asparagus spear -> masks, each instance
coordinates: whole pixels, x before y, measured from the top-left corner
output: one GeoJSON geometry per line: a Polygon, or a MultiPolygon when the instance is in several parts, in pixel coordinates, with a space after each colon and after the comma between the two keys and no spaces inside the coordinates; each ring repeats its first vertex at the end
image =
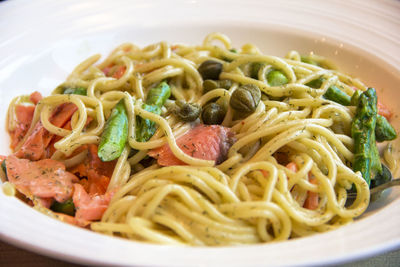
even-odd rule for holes
{"type": "Polygon", "coordinates": [[[110,116],[107,120],[105,128],[102,134],[98,150],[98,154],[99,158],[103,161],[112,161],[120,156],[124,148],[127,141],[128,131],[128,119],[126,110],[124,105],[124,101],[122,98],[113,109],[110,116]]]}
{"type": "MultiPolygon", "coordinates": [[[[169,86],[166,82],[162,82],[157,86],[150,89],[146,99],[146,103],[142,106],[144,110],[157,114],[161,114],[161,108],[164,104],[166,100],[170,97],[171,91],[169,86]]],[[[154,134],[156,130],[156,123],[150,120],[141,118],[140,116],[137,116],[137,123],[135,131],[136,136],[136,140],[140,142],[144,142],[150,139],[154,134]]]]}
{"type": "Polygon", "coordinates": [[[359,102],[357,106],[355,117],[352,124],[352,136],[354,140],[354,144],[355,156],[353,164],[353,170],[361,172],[364,179],[365,179],[369,185],[371,181],[371,177],[375,177],[376,174],[381,173],[382,169],[375,141],[375,132],[377,109],[377,98],[375,89],[369,87],[368,90],[362,93],[359,99],[359,102]]]}
{"type": "Polygon", "coordinates": [[[85,88],[81,87],[75,88],[69,88],[71,87],[67,88],[63,91],[63,94],[73,94],[82,95],[86,96],[87,94],[87,90],[85,88]]]}
{"type": "MultiPolygon", "coordinates": [[[[346,106],[350,105],[351,101],[351,97],[349,96],[341,90],[336,86],[332,84],[327,90],[323,96],[325,98],[346,106]]],[[[325,79],[321,77],[319,78],[311,81],[306,84],[306,85],[311,87],[314,88],[320,88],[324,80],[325,79]]]]}
{"type": "Polygon", "coordinates": [[[56,212],[58,212],[63,213],[72,216],[76,215],[75,214],[75,208],[74,204],[72,200],[68,200],[62,203],[56,201],[51,205],[50,209],[56,212]]]}
{"type": "Polygon", "coordinates": [[[164,81],[163,81],[156,87],[150,89],[147,96],[146,100],[146,104],[148,105],[152,105],[156,106],[160,108],[164,105],[165,101],[170,97],[171,93],[171,91],[169,85],[164,81]]]}
{"type": "MultiPolygon", "coordinates": [[[[346,94],[337,87],[333,85],[333,86],[329,87],[323,96],[325,98],[346,106],[353,105],[357,106],[360,97],[363,92],[357,89],[351,97],[346,94]]],[[[392,126],[387,120],[386,118],[378,114],[377,113],[377,117],[375,131],[376,141],[380,142],[394,140],[397,136],[395,129],[392,126]]],[[[324,78],[318,78],[306,84],[307,85],[314,88],[319,88],[322,84],[324,78]]]]}
{"type": "Polygon", "coordinates": [[[397,138],[397,135],[395,130],[385,117],[378,114],[377,117],[375,132],[376,140],[379,142],[388,141],[393,140],[397,138]]]}
{"type": "Polygon", "coordinates": [[[351,97],[334,85],[333,85],[329,87],[323,96],[325,98],[331,100],[340,104],[346,106],[350,105],[351,101],[351,97]]]}

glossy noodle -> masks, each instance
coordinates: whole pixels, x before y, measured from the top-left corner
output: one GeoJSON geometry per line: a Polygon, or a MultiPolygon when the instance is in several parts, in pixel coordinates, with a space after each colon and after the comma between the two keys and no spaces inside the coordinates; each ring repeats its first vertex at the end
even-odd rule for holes
{"type": "MultiPolygon", "coordinates": [[[[233,50],[230,39],[222,34],[214,33],[207,36],[202,45],[194,46],[161,42],[142,48],[129,43],[119,46],[99,64],[100,55],[92,56],[76,67],[62,86],[87,88],[87,95],[62,94],[59,87],[37,104],[30,127],[16,151],[33,131],[38,120],[50,133],[63,137],[54,144],[55,151],[50,158],[64,163],[67,169],[83,161],[86,156],[86,152],[76,153],[76,149],[86,144],[98,144],[114,106],[122,99],[128,118],[128,133],[126,145],[117,160],[107,189],[113,196],[101,219],[90,224],[93,231],[145,242],[202,246],[237,245],[286,240],[331,230],[351,222],[365,211],[369,204],[369,185],[359,172],[353,172],[351,165],[355,158],[351,126],[357,107],[342,105],[323,96],[333,84],[350,97],[356,89],[363,91],[368,89],[362,82],[340,72],[326,59],[310,54],[307,59],[317,64],[306,63],[297,51],[291,51],[283,58],[262,54],[256,46],[248,43],[238,50],[233,50]],[[195,104],[203,108],[211,101],[220,104],[225,111],[220,125],[234,133],[233,142],[220,162],[187,154],[179,145],[179,139],[204,120],[200,118],[192,122],[181,121],[171,110],[178,100],[195,104]],[[229,104],[233,93],[244,84],[255,84],[263,93],[253,112],[244,116],[229,104]],[[204,92],[202,74],[198,71],[199,65],[209,59],[222,64],[219,80],[229,80],[231,85],[204,92]],[[143,108],[149,89],[166,80],[171,90],[171,96],[161,108],[160,115],[143,108]],[[51,122],[52,112],[62,103],[73,103],[77,108],[71,119],[71,129],[59,128],[51,122]],[[182,165],[161,166],[149,156],[151,151],[166,145],[182,165]],[[137,141],[136,127],[141,119],[155,122],[157,129],[150,140],[137,141]],[[271,85],[267,77],[272,70],[277,70],[287,79],[283,85],[271,85]],[[357,197],[351,205],[346,204],[348,190],[357,191],[357,197]],[[306,208],[310,194],[316,196],[317,204],[312,208],[306,208]],[[106,75],[105,68],[121,72],[117,78],[106,75]],[[323,77],[320,87],[313,88],[309,83],[323,77]],[[251,76],[252,69],[257,63],[261,67],[251,76]]],[[[8,130],[15,128],[12,118],[17,100],[10,104],[8,130]]],[[[396,161],[386,155],[393,167],[396,161]]]]}

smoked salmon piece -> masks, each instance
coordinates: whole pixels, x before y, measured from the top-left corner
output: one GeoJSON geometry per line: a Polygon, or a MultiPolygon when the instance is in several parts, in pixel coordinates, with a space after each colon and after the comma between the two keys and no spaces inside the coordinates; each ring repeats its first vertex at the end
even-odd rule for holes
{"type": "MultiPolygon", "coordinates": [[[[230,128],[217,125],[207,125],[199,124],[187,133],[176,140],[177,144],[183,152],[195,158],[215,161],[217,165],[225,160],[229,149],[235,141],[234,134],[230,128]]],[[[148,155],[157,159],[158,164],[162,166],[182,165],[186,165],[186,164],[174,156],[168,144],[166,144],[159,148],[149,151],[148,155]]]]}
{"type": "Polygon", "coordinates": [[[37,197],[43,199],[42,203],[46,203],[51,205],[49,198],[54,199],[59,202],[64,202],[72,197],[73,189],[73,184],[79,181],[77,177],[71,173],[67,172],[63,163],[54,160],[48,159],[37,161],[30,161],[26,159],[20,159],[13,155],[9,155],[6,159],[7,176],[10,182],[15,185],[17,190],[29,198],[37,197]]]}
{"type": "Polygon", "coordinates": [[[89,195],[81,184],[74,184],[74,193],[72,198],[76,209],[75,218],[78,220],[82,220],[91,221],[100,219],[107,208],[115,191],[110,191],[102,195],[89,195]]]}
{"type": "Polygon", "coordinates": [[[32,101],[35,105],[43,98],[40,92],[36,91],[34,92],[30,95],[30,101],[32,101]]]}
{"type": "MultiPolygon", "coordinates": [[[[19,150],[14,154],[20,158],[26,158],[32,160],[37,160],[42,159],[47,157],[46,153],[46,149],[50,143],[54,135],[49,132],[45,129],[40,121],[36,123],[36,124],[31,134],[25,141],[19,150]]],[[[74,113],[77,109],[75,105],[71,103],[65,103],[58,106],[54,112],[49,120],[54,125],[58,127],[63,127],[71,118],[74,113]]]]}
{"type": "MultiPolygon", "coordinates": [[[[307,197],[303,206],[303,207],[307,209],[314,210],[318,208],[319,202],[319,197],[318,193],[310,191],[307,192],[307,197]]],[[[315,184],[317,184],[317,179],[311,175],[309,173],[309,179],[310,183],[315,184]]]]}
{"type": "Polygon", "coordinates": [[[17,122],[16,121],[16,126],[14,130],[9,132],[10,134],[11,142],[10,146],[13,150],[18,144],[22,140],[26,133],[28,131],[32,121],[35,108],[35,106],[29,105],[16,105],[15,109],[17,122]]]}

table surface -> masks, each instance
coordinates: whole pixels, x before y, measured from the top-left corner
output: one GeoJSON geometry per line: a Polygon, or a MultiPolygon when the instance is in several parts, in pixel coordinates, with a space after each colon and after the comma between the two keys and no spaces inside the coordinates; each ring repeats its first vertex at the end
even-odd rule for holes
{"type": "MultiPolygon", "coordinates": [[[[51,267],[55,266],[60,267],[82,267],[83,265],[74,264],[54,259],[34,253],[16,247],[7,243],[0,241],[0,266],[15,266],[22,267],[26,266],[33,267],[51,267]]],[[[387,253],[374,257],[355,262],[344,264],[339,267],[356,267],[383,266],[381,267],[390,266],[400,266],[400,250],[387,253]]]]}

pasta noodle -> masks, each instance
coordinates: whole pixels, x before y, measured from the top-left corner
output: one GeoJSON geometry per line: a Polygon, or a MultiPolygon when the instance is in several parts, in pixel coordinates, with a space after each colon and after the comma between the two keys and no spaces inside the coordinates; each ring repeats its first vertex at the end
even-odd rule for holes
{"type": "MultiPolygon", "coordinates": [[[[36,106],[31,125],[24,138],[14,150],[18,150],[35,129],[35,124],[40,121],[46,130],[61,137],[54,145],[56,151],[51,157],[71,168],[85,159],[88,151],[74,152],[85,144],[99,144],[104,128],[114,106],[122,99],[128,115],[128,141],[116,163],[107,191],[115,193],[101,220],[90,224],[91,229],[105,234],[154,243],[205,246],[234,245],[279,241],[305,236],[334,229],[350,222],[365,211],[369,203],[369,187],[359,172],[354,172],[350,166],[354,159],[354,142],[349,133],[356,108],[339,104],[322,96],[334,84],[351,96],[354,87],[364,91],[368,88],[359,81],[338,71],[324,58],[313,55],[308,57],[319,64],[304,63],[297,51],[291,51],[283,58],[265,55],[254,45],[244,45],[240,51],[234,51],[228,37],[218,32],[207,36],[201,46],[193,46],[163,42],[141,48],[129,43],[120,45],[102,62],[98,64],[99,55],[90,57],[75,68],[62,86],[87,87],[87,95],[63,94],[59,86],[50,96],[42,99],[36,106]],[[183,122],[172,113],[170,107],[179,99],[204,107],[211,101],[225,103],[226,112],[221,124],[234,132],[236,141],[229,149],[227,158],[216,166],[214,160],[200,159],[185,153],[176,141],[200,121],[192,123],[183,122]],[[243,84],[255,84],[262,92],[262,97],[253,113],[245,117],[238,116],[229,104],[234,92],[243,84]],[[203,79],[198,70],[200,63],[211,59],[224,65],[219,80],[231,80],[229,88],[221,87],[203,94],[203,79]],[[159,115],[146,110],[143,105],[151,87],[167,79],[172,95],[159,115]],[[168,144],[174,156],[186,165],[160,167],[154,159],[148,164],[148,151],[168,144]],[[72,103],[78,108],[71,119],[71,129],[65,129],[51,123],[51,115],[62,103],[72,103]],[[136,139],[138,118],[155,122],[158,127],[152,138],[143,142],[136,139]],[[281,71],[288,80],[284,85],[270,85],[266,75],[274,69],[281,71]],[[310,193],[317,195],[318,203],[314,210],[303,207],[310,193]],[[357,192],[357,197],[351,205],[346,205],[347,192],[352,186],[357,192]],[[263,63],[254,78],[249,74],[252,64],[263,63]],[[325,78],[318,89],[306,84],[321,77],[325,78]],[[123,70],[119,78],[109,77],[106,72],[107,67],[112,72],[123,70]],[[288,161],[296,165],[295,170],[286,166],[288,161]],[[279,155],[284,155],[285,160],[281,160],[279,155]]],[[[16,98],[10,105],[8,116],[8,131],[15,129],[15,107],[22,99],[16,98]]],[[[387,149],[383,157],[391,168],[396,168],[396,161],[387,149]]],[[[9,193],[16,189],[8,185],[9,193]]]]}

